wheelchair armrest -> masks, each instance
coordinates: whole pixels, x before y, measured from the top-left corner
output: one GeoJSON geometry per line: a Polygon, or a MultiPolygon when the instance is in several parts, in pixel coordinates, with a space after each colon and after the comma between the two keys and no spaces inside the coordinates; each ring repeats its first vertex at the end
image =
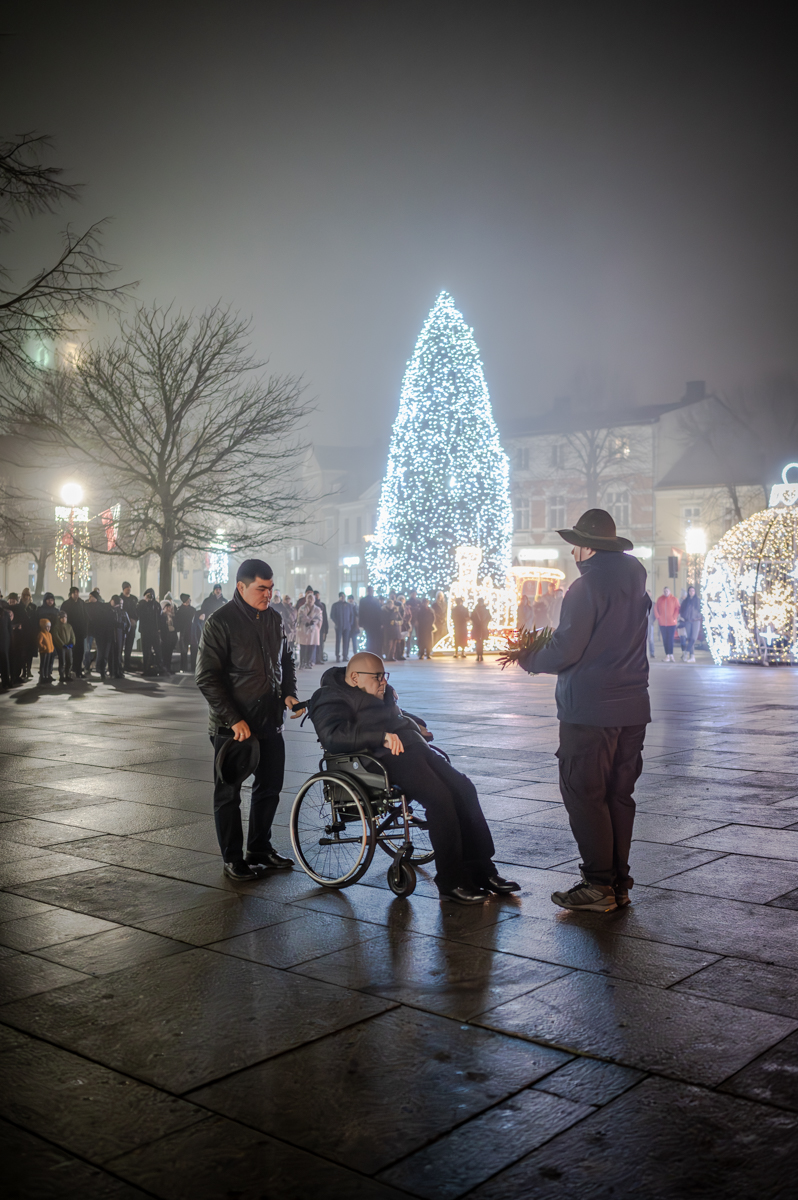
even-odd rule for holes
{"type": "Polygon", "coordinates": [[[375,766],[377,772],[383,779],[386,790],[390,790],[391,785],[388,779],[387,772],[383,764],[371,754],[366,751],[357,751],[344,754],[329,754],[325,752],[322,762],[326,762],[328,769],[334,769],[335,759],[345,760],[350,763],[354,760],[361,760],[361,765],[363,765],[363,760],[375,766]]]}

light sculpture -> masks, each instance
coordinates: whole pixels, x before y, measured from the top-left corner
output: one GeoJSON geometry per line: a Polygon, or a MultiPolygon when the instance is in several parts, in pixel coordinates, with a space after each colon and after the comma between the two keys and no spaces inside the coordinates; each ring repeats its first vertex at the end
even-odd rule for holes
{"type": "MultiPolygon", "coordinates": [[[[451,612],[456,599],[460,598],[470,614],[481,596],[492,617],[489,633],[484,643],[484,649],[489,652],[507,651],[506,633],[516,628],[518,608],[525,585],[532,584],[534,592],[549,582],[560,583],[564,578],[564,572],[558,569],[531,565],[509,568],[503,587],[496,587],[489,577],[479,578],[479,570],[482,560],[482,552],[479,547],[463,545],[456,548],[455,555],[458,567],[458,576],[447,588],[447,632],[433,647],[434,652],[454,651],[454,628],[451,612]]],[[[466,649],[475,650],[475,644],[470,638],[466,649]]]]}
{"type": "Polygon", "coordinates": [[[787,476],[791,469],[798,470],[798,464],[790,463],[782,473],[783,484],[773,486],[768,507],[734,526],[705,557],[702,586],[702,612],[705,634],[715,663],[744,662],[766,665],[798,662],[798,483],[789,483],[787,476]]]}
{"type": "MultiPolygon", "coordinates": [[[[227,583],[229,578],[229,545],[222,540],[212,542],[206,557],[207,572],[209,583],[213,585],[227,583]]],[[[217,529],[217,538],[223,538],[224,529],[217,529]]]]}
{"type": "Polygon", "coordinates": [[[375,532],[366,549],[370,580],[379,592],[415,588],[424,594],[447,589],[456,572],[455,548],[464,544],[480,547],[485,576],[501,588],[511,561],[512,518],[509,489],[509,462],[501,447],[475,337],[446,291],[439,295],[424,324],[403,378],[398,415],[393,427],[375,532]]]}
{"type": "MultiPolygon", "coordinates": [[[[56,531],[54,562],[57,577],[65,581],[68,579],[71,587],[77,578],[80,586],[87,587],[91,572],[90,556],[87,547],[89,539],[88,521],[89,515],[87,507],[63,506],[55,506],[56,531]]],[[[62,496],[82,496],[82,490],[78,488],[78,492],[67,492],[68,485],[62,490],[62,496]]]]}

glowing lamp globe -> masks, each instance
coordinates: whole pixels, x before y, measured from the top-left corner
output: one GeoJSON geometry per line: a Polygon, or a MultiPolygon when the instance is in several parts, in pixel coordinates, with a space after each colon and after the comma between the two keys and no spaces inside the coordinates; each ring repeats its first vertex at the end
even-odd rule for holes
{"type": "Polygon", "coordinates": [[[83,490],[80,484],[73,482],[65,483],[61,490],[61,498],[64,504],[71,508],[79,505],[83,496],[83,490]]]}
{"type": "Polygon", "coordinates": [[[769,507],[734,526],[708,554],[705,560],[702,587],[702,612],[705,634],[715,662],[754,663],[764,665],[798,663],[798,482],[788,482],[788,471],[798,471],[798,464],[790,463],[782,472],[783,483],[772,488],[769,507]]]}

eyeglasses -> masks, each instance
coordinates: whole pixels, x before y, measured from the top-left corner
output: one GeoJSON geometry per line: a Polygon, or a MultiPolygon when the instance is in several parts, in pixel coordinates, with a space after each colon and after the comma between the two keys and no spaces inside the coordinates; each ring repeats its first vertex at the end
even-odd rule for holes
{"type": "Polygon", "coordinates": [[[375,677],[380,682],[389,680],[390,672],[373,672],[357,671],[353,673],[358,675],[363,674],[375,677]]]}

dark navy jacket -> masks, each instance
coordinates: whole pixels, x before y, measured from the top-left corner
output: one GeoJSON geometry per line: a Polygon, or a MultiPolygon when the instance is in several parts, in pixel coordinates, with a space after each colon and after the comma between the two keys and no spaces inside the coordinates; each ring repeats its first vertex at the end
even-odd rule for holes
{"type": "Polygon", "coordinates": [[[582,577],[573,583],[563,599],[560,622],[548,646],[520,661],[529,673],[558,674],[555,697],[559,719],[564,722],[607,727],[645,724],[651,720],[648,690],[648,665],[646,645],[650,599],[646,592],[646,571],[635,557],[619,552],[601,551],[578,565],[582,577]]]}
{"type": "Polygon", "coordinates": [[[348,753],[360,750],[367,751],[379,757],[388,752],[382,749],[386,732],[399,734],[405,749],[414,744],[427,746],[414,717],[400,709],[394,689],[387,685],[383,698],[373,696],[346,683],[344,667],[328,668],[321,679],[321,686],[312,696],[308,706],[308,712],[323,748],[330,753],[348,753]]]}

